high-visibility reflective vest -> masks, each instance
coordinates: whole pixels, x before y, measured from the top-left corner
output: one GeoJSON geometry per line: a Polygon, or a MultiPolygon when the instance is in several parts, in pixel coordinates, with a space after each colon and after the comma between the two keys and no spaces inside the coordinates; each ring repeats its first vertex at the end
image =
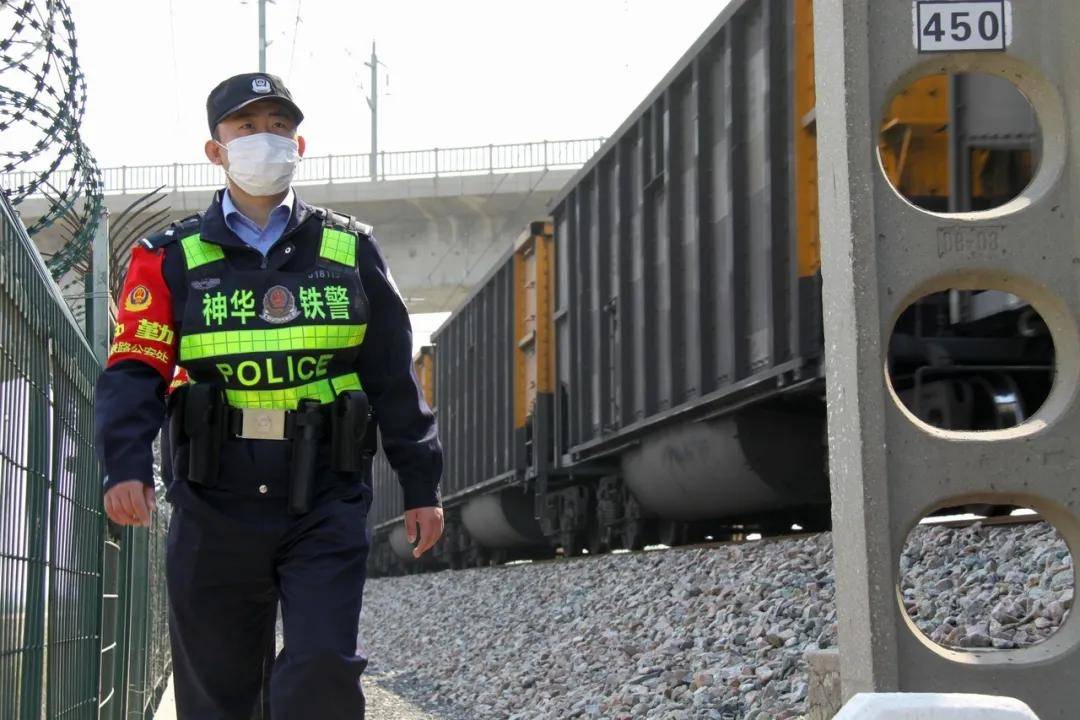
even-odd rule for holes
{"type": "Polygon", "coordinates": [[[184,255],[189,290],[183,313],[177,360],[195,382],[211,382],[224,388],[228,402],[236,408],[295,409],[301,399],[310,398],[324,403],[332,401],[338,392],[363,388],[353,367],[365,335],[369,308],[356,265],[357,237],[345,230],[324,226],[317,261],[305,271],[263,270],[239,270],[229,265],[220,246],[203,241],[198,233],[179,239],[184,255]]]}

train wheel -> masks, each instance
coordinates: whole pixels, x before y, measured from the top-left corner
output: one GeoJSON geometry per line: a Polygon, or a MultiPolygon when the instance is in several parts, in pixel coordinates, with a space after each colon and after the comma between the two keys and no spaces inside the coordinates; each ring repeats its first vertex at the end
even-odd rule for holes
{"type": "Polygon", "coordinates": [[[598,555],[608,550],[607,545],[604,541],[604,535],[603,528],[598,524],[593,524],[588,531],[587,546],[590,555],[598,555]]]}
{"type": "Polygon", "coordinates": [[[624,548],[635,551],[642,549],[646,543],[646,521],[642,518],[643,513],[639,503],[627,486],[623,483],[623,504],[622,543],[624,548]]]}
{"type": "Polygon", "coordinates": [[[639,518],[624,521],[622,532],[622,543],[624,548],[633,551],[641,550],[645,544],[645,533],[644,522],[639,518]]]}
{"type": "Polygon", "coordinates": [[[487,552],[484,548],[478,545],[472,545],[466,553],[466,558],[465,562],[468,567],[482,567],[488,564],[487,552]]]}
{"type": "Polygon", "coordinates": [[[562,543],[564,557],[572,557],[581,556],[586,544],[582,532],[571,532],[567,534],[562,543]]]}
{"type": "Polygon", "coordinates": [[[685,543],[687,531],[687,524],[682,522],[663,520],[658,523],[659,539],[659,543],[672,547],[685,543]]]}

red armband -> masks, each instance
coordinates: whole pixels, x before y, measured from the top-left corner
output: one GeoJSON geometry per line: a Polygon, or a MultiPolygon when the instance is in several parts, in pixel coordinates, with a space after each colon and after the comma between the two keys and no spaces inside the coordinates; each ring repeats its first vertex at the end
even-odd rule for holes
{"type": "Polygon", "coordinates": [[[178,366],[171,382],[167,388],[166,394],[170,396],[173,392],[189,382],[190,380],[189,376],[185,368],[178,366]]]}
{"type": "Polygon", "coordinates": [[[134,359],[149,365],[157,370],[166,382],[172,381],[177,341],[173,327],[171,294],[163,276],[164,250],[149,250],[137,243],[132,251],[132,256],[123,290],[118,300],[117,322],[107,364],[111,366],[123,360],[134,359]]]}

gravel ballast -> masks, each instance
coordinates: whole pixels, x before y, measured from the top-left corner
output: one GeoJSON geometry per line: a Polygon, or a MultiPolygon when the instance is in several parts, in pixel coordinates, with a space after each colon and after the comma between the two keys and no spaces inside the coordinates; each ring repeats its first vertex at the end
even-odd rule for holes
{"type": "MultiPolygon", "coordinates": [[[[378,673],[400,695],[442,719],[684,718],[799,718],[805,711],[807,680],[804,651],[837,645],[831,542],[828,534],[705,548],[678,549],[368,580],[361,623],[361,643],[370,659],[369,672],[378,673]]],[[[905,605],[920,628],[936,640],[961,648],[1014,647],[1044,639],[1062,622],[1072,604],[1072,563],[1062,540],[1048,525],[1040,524],[959,530],[937,527],[916,528],[901,560],[905,605]]]]}
{"type": "Polygon", "coordinates": [[[1071,606],[1074,592],[1072,558],[1064,542],[1051,525],[1043,522],[1006,528],[974,525],[969,528],[923,527],[907,541],[901,560],[901,586],[905,608],[922,632],[935,642],[954,649],[1013,649],[1030,645],[1048,637],[1060,625],[1071,606]]]}

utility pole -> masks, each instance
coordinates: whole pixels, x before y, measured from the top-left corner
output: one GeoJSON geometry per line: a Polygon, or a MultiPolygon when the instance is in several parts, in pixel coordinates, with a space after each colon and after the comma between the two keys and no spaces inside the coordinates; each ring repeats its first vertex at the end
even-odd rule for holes
{"type": "Polygon", "coordinates": [[[259,72],[266,73],[266,49],[269,43],[266,40],[266,7],[268,0],[258,0],[259,34],[259,72]]]}
{"type": "Polygon", "coordinates": [[[375,43],[373,40],[371,60],[364,65],[371,68],[371,95],[366,99],[371,111],[371,142],[370,165],[370,177],[371,181],[377,181],[378,165],[378,149],[377,116],[378,93],[377,78],[378,61],[375,43]]]}

